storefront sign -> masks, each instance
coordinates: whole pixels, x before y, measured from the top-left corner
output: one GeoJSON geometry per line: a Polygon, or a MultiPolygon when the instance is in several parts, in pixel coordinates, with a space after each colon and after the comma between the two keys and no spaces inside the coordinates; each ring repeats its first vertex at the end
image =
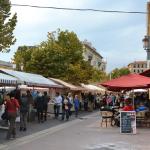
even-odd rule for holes
{"type": "Polygon", "coordinates": [[[120,133],[129,134],[136,134],[136,112],[134,111],[120,111],[120,133]]]}

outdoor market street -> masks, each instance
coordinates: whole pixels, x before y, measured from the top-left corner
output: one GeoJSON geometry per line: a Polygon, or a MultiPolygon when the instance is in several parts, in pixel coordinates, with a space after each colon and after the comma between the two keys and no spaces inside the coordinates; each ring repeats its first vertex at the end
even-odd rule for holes
{"type": "Polygon", "coordinates": [[[57,125],[47,129],[19,138],[15,140],[11,140],[10,142],[4,142],[4,143],[0,145],[0,149],[3,150],[42,150],[62,150],[60,149],[69,150],[149,150],[150,148],[150,144],[149,140],[150,134],[150,130],[147,128],[141,128],[136,131],[139,132],[135,135],[126,135],[120,134],[119,129],[120,128],[114,127],[110,127],[106,128],[104,127],[100,127],[100,119],[99,112],[96,112],[77,119],[57,125]]]}

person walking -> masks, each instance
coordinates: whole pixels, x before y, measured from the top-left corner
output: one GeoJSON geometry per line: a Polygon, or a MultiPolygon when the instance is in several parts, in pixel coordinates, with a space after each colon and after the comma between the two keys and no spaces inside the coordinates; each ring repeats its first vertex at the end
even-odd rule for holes
{"type": "Polygon", "coordinates": [[[91,92],[89,92],[88,97],[89,110],[91,113],[93,110],[94,98],[94,97],[91,92]]]}
{"type": "Polygon", "coordinates": [[[49,96],[48,96],[46,91],[45,90],[43,97],[43,105],[44,103],[43,107],[44,119],[44,121],[47,121],[47,112],[49,100],[49,96]]]}
{"type": "Polygon", "coordinates": [[[23,93],[20,100],[20,131],[26,131],[27,129],[26,125],[27,121],[27,116],[29,109],[29,102],[27,98],[26,94],[23,93]]]}
{"type": "Polygon", "coordinates": [[[69,119],[69,101],[68,97],[64,96],[63,105],[62,103],[63,107],[62,120],[66,119],[64,118],[66,117],[67,122],[69,119]]]}
{"type": "Polygon", "coordinates": [[[32,118],[33,120],[32,115],[32,111],[34,103],[33,98],[31,94],[30,90],[27,90],[26,92],[26,96],[28,100],[29,104],[29,108],[27,116],[27,120],[29,121],[33,121],[32,118]]]}
{"type": "Polygon", "coordinates": [[[68,93],[67,100],[68,98],[68,104],[69,110],[68,108],[69,114],[70,117],[72,114],[72,110],[71,110],[73,106],[73,98],[71,93],[68,93]]]}
{"type": "Polygon", "coordinates": [[[38,91],[38,96],[36,98],[35,103],[37,111],[38,121],[40,124],[42,122],[43,124],[43,114],[44,102],[42,96],[43,95],[39,92],[38,91]]]}
{"type": "Polygon", "coordinates": [[[80,102],[78,98],[78,95],[75,95],[74,102],[75,113],[75,117],[78,117],[79,105],[80,107],[80,102]]]}
{"type": "Polygon", "coordinates": [[[54,99],[54,110],[55,118],[57,119],[59,117],[60,107],[62,103],[62,99],[61,95],[57,92],[56,91],[56,95],[54,99]]]}
{"type": "Polygon", "coordinates": [[[16,138],[16,125],[15,123],[17,115],[17,110],[18,110],[20,106],[17,99],[14,98],[15,94],[14,96],[14,93],[10,93],[10,100],[7,100],[6,103],[6,108],[8,116],[9,123],[9,127],[6,138],[7,139],[9,140],[11,137],[12,135],[12,138],[16,138]]]}

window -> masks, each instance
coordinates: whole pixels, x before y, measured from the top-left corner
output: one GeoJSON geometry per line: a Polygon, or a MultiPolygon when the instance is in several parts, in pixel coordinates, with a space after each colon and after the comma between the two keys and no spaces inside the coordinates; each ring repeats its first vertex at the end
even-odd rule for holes
{"type": "Polygon", "coordinates": [[[92,57],[90,54],[88,57],[88,60],[91,64],[92,57]]]}
{"type": "Polygon", "coordinates": [[[141,68],[143,68],[143,64],[141,64],[141,68]]]}
{"type": "Polygon", "coordinates": [[[98,67],[102,66],[101,65],[101,62],[98,62],[98,67]]]}

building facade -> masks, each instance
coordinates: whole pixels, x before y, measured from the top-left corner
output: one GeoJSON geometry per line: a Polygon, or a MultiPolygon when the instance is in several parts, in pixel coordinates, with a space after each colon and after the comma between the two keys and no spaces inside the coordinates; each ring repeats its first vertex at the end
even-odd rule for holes
{"type": "Polygon", "coordinates": [[[90,64],[97,69],[105,72],[106,70],[106,61],[104,61],[102,56],[98,53],[94,47],[92,47],[92,44],[88,42],[86,40],[81,43],[83,43],[83,47],[84,51],[83,52],[83,56],[85,61],[89,61],[90,64]]]}
{"type": "Polygon", "coordinates": [[[138,73],[136,74],[141,73],[147,70],[148,69],[147,66],[147,61],[135,61],[129,64],[128,65],[128,69],[129,69],[131,73],[138,73]]]}
{"type": "Polygon", "coordinates": [[[0,68],[13,69],[13,64],[9,62],[7,62],[0,60],[0,68]]]}

